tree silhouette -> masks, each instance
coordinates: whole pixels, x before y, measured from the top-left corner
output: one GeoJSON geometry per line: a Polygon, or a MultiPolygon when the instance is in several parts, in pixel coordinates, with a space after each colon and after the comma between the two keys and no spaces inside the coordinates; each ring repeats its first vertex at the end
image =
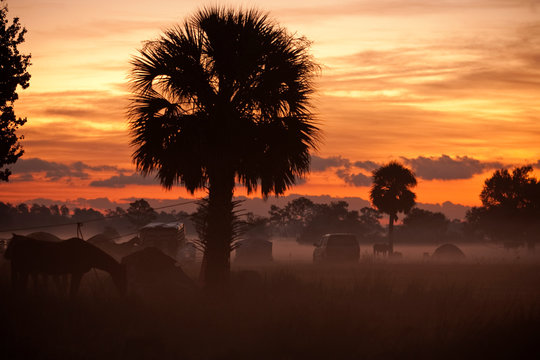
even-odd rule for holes
{"type": "Polygon", "coordinates": [[[392,162],[373,171],[373,184],[370,193],[370,199],[374,207],[380,211],[389,215],[389,224],[388,239],[390,247],[390,252],[393,253],[393,225],[397,218],[397,213],[402,212],[407,213],[415,204],[416,194],[409,189],[417,185],[416,177],[411,170],[396,162],[392,162]]]}
{"type": "Polygon", "coordinates": [[[157,218],[157,214],[147,201],[142,199],[130,203],[130,207],[127,209],[126,216],[128,220],[138,228],[140,228],[146,225],[157,218]]]}
{"type": "Polygon", "coordinates": [[[450,224],[450,220],[441,212],[434,212],[424,209],[420,209],[415,207],[409,211],[409,213],[403,218],[403,225],[401,229],[401,235],[411,241],[432,242],[443,242],[450,224]]]}
{"type": "Polygon", "coordinates": [[[18,50],[18,46],[23,42],[26,29],[21,27],[18,18],[14,18],[12,23],[8,26],[7,11],[8,13],[7,5],[3,5],[0,9],[0,181],[8,181],[11,171],[4,166],[15,163],[23,154],[23,149],[19,142],[22,136],[17,136],[16,131],[18,128],[26,123],[26,118],[17,118],[14,113],[13,104],[18,99],[17,86],[21,86],[24,89],[28,87],[30,76],[26,69],[30,62],[30,55],[21,55],[18,50]]]}
{"type": "Polygon", "coordinates": [[[534,169],[530,166],[522,166],[509,171],[505,169],[495,171],[491,177],[485,180],[484,186],[480,196],[483,206],[479,208],[473,208],[467,214],[468,223],[475,229],[480,231],[495,240],[507,240],[528,241],[530,245],[534,245],[540,226],[538,220],[540,216],[540,181],[530,175],[534,169]]]}
{"type": "Polygon", "coordinates": [[[310,157],[309,150],[316,146],[318,134],[310,108],[310,96],[313,92],[312,77],[318,68],[308,53],[309,41],[296,37],[277,25],[264,14],[256,10],[242,11],[219,7],[211,7],[200,10],[182,24],[166,31],[160,39],[146,43],[139,55],[133,59],[130,81],[134,95],[130,111],[130,126],[134,151],[133,158],[138,170],[145,175],[154,173],[164,187],[169,189],[176,184],[184,185],[192,194],[199,189],[208,189],[208,216],[205,254],[206,258],[205,283],[211,287],[228,281],[233,230],[233,195],[236,182],[244,185],[251,194],[260,186],[263,198],[272,193],[279,195],[295,183],[296,177],[304,175],[309,169],[310,157]]]}

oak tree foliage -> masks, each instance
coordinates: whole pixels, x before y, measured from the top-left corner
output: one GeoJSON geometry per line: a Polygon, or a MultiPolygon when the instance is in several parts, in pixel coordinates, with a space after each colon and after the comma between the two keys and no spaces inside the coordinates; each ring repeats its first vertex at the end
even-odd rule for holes
{"type": "Polygon", "coordinates": [[[8,7],[1,1],[2,6],[0,9],[0,181],[8,181],[11,171],[6,166],[14,163],[22,156],[24,152],[19,141],[24,136],[15,134],[18,128],[25,124],[28,119],[15,116],[14,107],[14,102],[18,99],[17,88],[19,86],[24,89],[29,86],[30,75],[27,71],[27,68],[30,64],[30,55],[25,55],[20,53],[18,47],[25,39],[26,29],[22,27],[17,16],[10,25],[7,17],[8,7]]]}

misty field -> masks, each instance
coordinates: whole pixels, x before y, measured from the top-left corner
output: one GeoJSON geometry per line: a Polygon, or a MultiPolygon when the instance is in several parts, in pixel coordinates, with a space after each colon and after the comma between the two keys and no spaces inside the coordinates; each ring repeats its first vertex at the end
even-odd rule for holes
{"type": "MultiPolygon", "coordinates": [[[[366,251],[358,264],[346,266],[315,266],[309,262],[307,248],[304,261],[295,261],[290,243],[290,248],[277,246],[275,263],[264,266],[233,266],[234,274],[229,290],[219,294],[208,294],[201,291],[156,284],[151,290],[139,291],[121,299],[104,273],[92,271],[85,276],[78,299],[72,302],[52,292],[34,294],[25,298],[14,298],[9,287],[9,263],[0,259],[0,301],[1,337],[0,350],[2,359],[381,359],[534,358],[540,355],[538,340],[540,332],[540,261],[526,261],[510,252],[507,261],[467,261],[459,263],[440,263],[414,258],[398,260],[374,259],[366,251]]],[[[193,278],[197,278],[198,264],[183,268],[193,278]]]]}

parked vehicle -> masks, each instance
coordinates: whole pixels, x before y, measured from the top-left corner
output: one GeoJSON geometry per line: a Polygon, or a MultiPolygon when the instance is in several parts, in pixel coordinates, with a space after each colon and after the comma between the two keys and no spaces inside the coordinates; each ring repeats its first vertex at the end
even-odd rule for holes
{"type": "Polygon", "coordinates": [[[319,241],[314,244],[316,247],[313,253],[313,261],[316,263],[325,263],[356,262],[359,260],[360,252],[360,248],[356,237],[354,234],[344,233],[325,234],[319,241]]]}

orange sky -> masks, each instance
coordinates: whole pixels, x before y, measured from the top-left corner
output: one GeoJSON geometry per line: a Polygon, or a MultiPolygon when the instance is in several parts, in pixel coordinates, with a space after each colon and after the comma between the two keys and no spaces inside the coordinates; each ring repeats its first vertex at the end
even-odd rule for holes
{"type": "MultiPolygon", "coordinates": [[[[478,204],[483,181],[497,168],[540,163],[540,0],[468,0],[288,1],[227,1],[231,6],[255,6],[266,11],[288,29],[313,41],[312,53],[323,68],[317,82],[318,91],[314,101],[325,139],[315,156],[311,176],[290,191],[300,194],[367,197],[370,171],[375,167],[391,160],[399,160],[414,170],[419,178],[418,201],[436,203],[447,201],[468,205],[478,204]]],[[[155,39],[163,29],[182,21],[201,5],[200,1],[156,0],[152,1],[8,0],[9,17],[18,16],[28,31],[22,51],[32,55],[30,88],[19,92],[16,115],[28,117],[28,123],[23,127],[25,155],[15,167],[10,183],[0,183],[0,201],[15,202],[38,198],[61,200],[104,197],[115,200],[131,197],[174,198],[187,195],[181,188],[166,192],[150,181],[133,176],[126,119],[128,62],[146,40],[155,39]]]]}

